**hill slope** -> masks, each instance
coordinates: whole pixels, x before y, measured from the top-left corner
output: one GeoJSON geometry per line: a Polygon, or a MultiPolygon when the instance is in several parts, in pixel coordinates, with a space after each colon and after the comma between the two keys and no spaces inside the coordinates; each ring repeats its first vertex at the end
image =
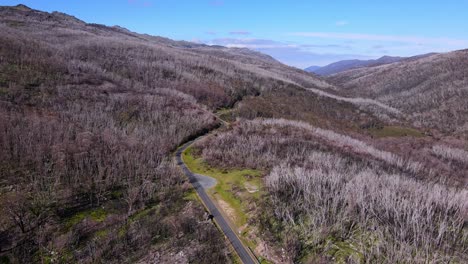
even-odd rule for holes
{"type": "Polygon", "coordinates": [[[53,262],[76,263],[108,262],[113,263],[145,262],[168,263],[231,263],[232,253],[223,238],[207,217],[203,208],[173,161],[174,150],[184,142],[219,127],[219,121],[213,112],[232,123],[209,135],[192,149],[194,163],[230,182],[216,186],[217,197],[224,200],[228,213],[243,211],[241,237],[256,244],[255,252],[275,262],[354,262],[410,263],[436,259],[465,262],[467,230],[463,223],[466,213],[467,159],[461,141],[451,138],[438,140],[410,127],[400,110],[369,98],[345,97],[344,90],[315,75],[281,64],[270,57],[250,50],[210,46],[135,33],[117,26],[111,27],[86,23],[66,14],[40,12],[24,6],[0,8],[0,169],[0,258],[15,263],[53,262]],[[400,201],[408,202],[403,209],[400,201]]]}
{"type": "MultiPolygon", "coordinates": [[[[60,67],[62,72],[76,79],[80,76],[96,85],[112,83],[117,79],[135,86],[152,88],[159,87],[174,89],[192,96],[200,103],[211,109],[230,107],[243,98],[253,98],[262,95],[285,98],[291,103],[274,106],[286,108],[279,111],[275,109],[258,109],[257,105],[252,105],[255,109],[244,106],[243,117],[274,117],[280,112],[294,112],[294,104],[301,104],[304,111],[315,116],[318,121],[333,120],[342,123],[340,115],[345,114],[349,119],[362,123],[374,118],[373,109],[364,109],[364,116],[354,110],[363,107],[350,104],[337,103],[333,98],[318,100],[321,94],[313,93],[313,89],[326,90],[336,90],[336,88],[317,76],[280,63],[266,55],[245,49],[210,46],[134,33],[117,26],[111,27],[94,24],[88,24],[71,16],[59,12],[49,13],[32,10],[24,6],[13,8],[4,7],[0,9],[3,48],[2,52],[8,57],[28,56],[27,61],[41,61],[45,64],[55,65],[53,71],[60,67]],[[45,55],[22,54],[23,50],[33,50],[37,47],[44,51],[45,55]],[[106,76],[105,81],[100,77],[92,77],[97,74],[106,76]],[[302,102],[305,97],[314,104],[302,102]],[[314,88],[305,93],[305,88],[314,88]]],[[[0,78],[3,87],[13,87],[4,91],[5,96],[13,92],[17,84],[39,87],[46,85],[45,72],[35,72],[36,76],[24,75],[19,67],[5,67],[0,78]]],[[[70,84],[67,80],[61,84],[70,84]]]]}
{"type": "MultiPolygon", "coordinates": [[[[163,63],[176,58],[170,47],[172,41],[135,34],[121,28],[87,24],[73,17],[60,13],[46,13],[20,6],[16,7],[0,7],[0,136],[0,262],[23,263],[48,262],[78,263],[101,262],[131,262],[147,254],[157,254],[156,262],[172,262],[175,254],[183,252],[184,261],[197,262],[205,261],[229,262],[229,253],[222,237],[211,223],[206,222],[202,205],[195,200],[186,199],[190,193],[184,178],[171,160],[172,151],[189,138],[218,125],[215,119],[194,97],[170,88],[175,87],[183,91],[185,82],[206,69],[195,64],[186,66],[196,70],[176,73],[174,63],[163,63]],[[165,42],[154,48],[149,43],[165,42]],[[208,250],[213,254],[202,256],[208,250]]],[[[195,88],[193,94],[208,104],[232,100],[223,90],[214,85],[204,90],[195,88]]],[[[185,43],[173,43],[181,46],[185,43]]]]}
{"type": "Polygon", "coordinates": [[[239,96],[258,93],[260,88],[267,89],[280,83],[316,87],[329,86],[322,81],[297,69],[281,64],[270,57],[250,50],[234,48],[214,47],[182,41],[174,41],[160,37],[137,34],[119,27],[110,27],[94,24],[87,24],[73,17],[57,12],[51,14],[33,10],[24,8],[1,8],[2,32],[2,40],[11,42],[20,39],[25,39],[37,41],[51,49],[55,49],[60,52],[59,56],[64,56],[70,61],[86,61],[94,67],[100,67],[104,70],[113,71],[118,67],[121,75],[145,85],[153,85],[157,81],[160,87],[173,88],[191,94],[210,106],[218,107],[235,102],[239,96]],[[120,64],[110,62],[117,56],[120,64]],[[208,102],[208,97],[212,99],[208,102]]]}
{"type": "Polygon", "coordinates": [[[376,66],[400,61],[406,58],[398,57],[384,56],[380,58],[373,60],[346,60],[340,61],[321,67],[316,67],[318,66],[306,68],[305,71],[312,72],[317,74],[326,76],[346,71],[352,69],[365,67],[372,66],[376,66]]]}
{"type": "MultiPolygon", "coordinates": [[[[67,14],[41,12],[21,5],[16,7],[0,7],[0,146],[1,203],[0,235],[1,256],[7,255],[12,262],[26,263],[54,258],[64,262],[125,262],[152,253],[160,262],[173,261],[170,257],[181,252],[187,262],[229,263],[229,251],[213,225],[203,220],[203,210],[197,200],[193,200],[185,180],[172,162],[172,151],[183,142],[218,125],[211,111],[236,105],[239,116],[249,118],[279,116],[288,116],[320,122],[328,121],[328,126],[338,126],[331,121],[343,118],[364,122],[375,119],[371,113],[362,113],[352,103],[341,103],[332,98],[324,98],[303,88],[330,89],[334,87],[316,76],[282,64],[268,56],[249,50],[210,46],[134,33],[117,26],[111,27],[86,23],[67,14]],[[291,102],[277,104],[271,98],[291,102]]],[[[354,125],[340,121],[345,127],[354,125]]]]}
{"type": "Polygon", "coordinates": [[[303,69],[307,72],[314,72],[314,71],[319,69],[323,67],[321,66],[310,66],[310,67],[303,69]]]}
{"type": "Polygon", "coordinates": [[[468,105],[465,100],[468,96],[468,75],[466,70],[468,66],[468,49],[454,52],[407,60],[392,64],[351,70],[331,76],[329,80],[342,88],[345,94],[372,98],[396,108],[410,115],[415,125],[420,126],[433,127],[448,132],[466,133],[468,129],[468,105]]]}

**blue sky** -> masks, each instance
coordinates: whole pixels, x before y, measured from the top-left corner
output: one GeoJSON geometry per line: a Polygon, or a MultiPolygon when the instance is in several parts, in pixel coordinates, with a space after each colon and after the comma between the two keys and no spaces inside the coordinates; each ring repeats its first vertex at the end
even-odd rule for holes
{"type": "Polygon", "coordinates": [[[324,65],[338,60],[356,58],[375,58],[385,55],[408,56],[431,52],[440,52],[468,48],[468,0],[385,0],[281,0],[271,1],[249,0],[65,0],[58,1],[52,0],[0,0],[1,5],[25,4],[33,8],[46,11],[61,11],[75,16],[87,22],[122,26],[136,32],[163,36],[178,40],[184,40],[235,47],[246,47],[266,53],[287,64],[302,68],[312,65],[324,65]]]}

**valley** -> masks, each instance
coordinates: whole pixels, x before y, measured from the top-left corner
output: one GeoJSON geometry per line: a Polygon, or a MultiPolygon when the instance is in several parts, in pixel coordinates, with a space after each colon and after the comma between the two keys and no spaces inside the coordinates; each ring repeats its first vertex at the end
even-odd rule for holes
{"type": "Polygon", "coordinates": [[[65,13],[39,11],[23,5],[0,6],[0,263],[464,263],[468,261],[468,51],[464,50],[372,63],[323,76],[283,64],[272,57],[246,48],[210,45],[136,33],[121,27],[88,23],[65,13]]]}

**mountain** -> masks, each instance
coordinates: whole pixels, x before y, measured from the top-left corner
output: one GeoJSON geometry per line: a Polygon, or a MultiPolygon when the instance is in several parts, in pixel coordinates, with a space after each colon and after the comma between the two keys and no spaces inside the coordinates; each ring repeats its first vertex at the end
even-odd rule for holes
{"type": "Polygon", "coordinates": [[[183,142],[197,134],[218,126],[216,118],[204,109],[230,103],[249,80],[248,74],[256,80],[265,80],[248,70],[241,61],[252,60],[261,64],[271,60],[264,56],[235,51],[225,52],[225,57],[237,57],[238,61],[230,63],[220,57],[210,61],[204,46],[155,37],[137,34],[121,28],[86,23],[72,16],[57,12],[49,13],[38,11],[22,5],[14,7],[0,7],[0,142],[0,255],[2,263],[29,263],[47,261],[56,261],[65,263],[124,262],[147,255],[157,254],[156,262],[170,262],[173,254],[183,252],[185,261],[198,262],[202,259],[221,263],[229,261],[223,238],[214,226],[205,222],[203,205],[185,200],[188,190],[184,178],[171,161],[172,152],[183,142]],[[204,66],[213,64],[232,73],[218,73],[211,68],[204,66]],[[241,83],[233,70],[246,76],[241,83]],[[211,256],[200,257],[207,250],[211,256]],[[177,241],[177,246],[164,246],[177,241]]]}
{"type": "Polygon", "coordinates": [[[405,58],[401,57],[384,56],[380,58],[373,60],[346,60],[340,61],[321,67],[314,66],[305,69],[305,71],[312,72],[321,75],[325,76],[334,74],[352,69],[357,68],[387,64],[400,61],[405,58]]]}
{"type": "Polygon", "coordinates": [[[468,77],[465,72],[468,67],[468,50],[461,50],[448,53],[438,54],[431,54],[424,56],[414,57],[403,60],[398,63],[349,70],[331,76],[327,79],[342,89],[342,94],[372,98],[401,110],[408,114],[416,126],[434,127],[447,132],[454,132],[466,135],[468,130],[468,110],[466,102],[468,95],[468,77]]]}
{"type": "Polygon", "coordinates": [[[306,89],[331,90],[336,88],[314,75],[280,63],[269,56],[246,49],[212,46],[135,33],[121,27],[90,24],[69,15],[58,12],[47,13],[20,5],[15,7],[0,7],[0,140],[2,147],[0,151],[0,257],[14,263],[29,263],[52,258],[65,262],[127,262],[149,256],[152,262],[174,263],[173,255],[181,256],[182,262],[203,263],[228,263],[231,252],[215,226],[205,220],[203,206],[193,196],[186,180],[172,161],[173,151],[184,142],[219,126],[219,122],[213,111],[233,107],[236,118],[287,117],[318,122],[325,126],[351,129],[354,125],[342,121],[349,120],[364,123],[378,119],[369,111],[359,112],[359,106],[323,96],[306,89]]]}
{"type": "Polygon", "coordinates": [[[121,27],[87,23],[73,16],[58,12],[47,13],[21,5],[14,7],[0,7],[0,154],[0,263],[238,263],[237,250],[272,263],[423,263],[432,261],[466,263],[468,181],[467,140],[460,135],[466,115],[466,51],[405,60],[391,64],[354,70],[328,77],[322,77],[285,65],[266,55],[247,49],[212,46],[135,33],[121,27]],[[420,119],[421,107],[435,108],[420,119]],[[206,188],[197,179],[205,179],[214,188],[206,188]],[[406,91],[420,102],[404,97],[406,91]],[[200,193],[206,203],[207,209],[198,197],[200,193]],[[225,238],[237,237],[235,244],[225,238]]]}
{"type": "Polygon", "coordinates": [[[308,72],[314,72],[314,71],[319,69],[323,66],[311,66],[305,69],[304,70],[308,72]]]}

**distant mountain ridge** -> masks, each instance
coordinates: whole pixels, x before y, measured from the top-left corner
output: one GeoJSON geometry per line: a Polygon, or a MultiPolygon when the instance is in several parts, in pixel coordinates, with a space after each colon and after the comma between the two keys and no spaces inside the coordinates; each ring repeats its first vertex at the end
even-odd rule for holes
{"type": "Polygon", "coordinates": [[[43,261],[40,245],[47,239],[47,251],[60,244],[57,255],[67,254],[66,263],[110,262],[117,263],[130,259],[144,258],[139,262],[175,263],[172,252],[182,252],[190,263],[230,263],[223,238],[214,225],[203,220],[204,209],[201,203],[186,200],[187,182],[173,165],[173,150],[189,139],[212,130],[219,123],[212,113],[218,109],[245,106],[238,111],[240,117],[280,114],[271,98],[289,100],[287,114],[302,108],[297,115],[308,111],[326,121],[337,119],[334,125],[342,120],[362,119],[361,123],[367,122],[352,104],[343,104],[332,98],[324,98],[304,88],[331,89],[332,85],[314,75],[280,63],[269,56],[249,49],[213,46],[136,33],[121,27],[88,23],[70,15],[58,12],[44,12],[20,5],[0,7],[0,143],[5,147],[0,148],[0,262],[31,263],[43,261]],[[27,223],[23,230],[5,208],[27,207],[27,223]],[[99,233],[99,254],[94,254],[80,248],[94,248],[95,235],[99,233]],[[99,212],[100,221],[87,216],[99,212]],[[110,193],[115,190],[121,193],[115,197],[110,193]],[[43,162],[43,156],[51,161],[43,162]],[[186,222],[191,228],[183,228],[186,222]]]}
{"type": "Polygon", "coordinates": [[[438,53],[428,53],[426,54],[418,55],[410,57],[386,56],[384,56],[378,59],[368,60],[357,60],[359,59],[338,61],[322,67],[318,66],[312,66],[304,69],[305,71],[313,73],[324,76],[328,76],[350,70],[355,69],[366,67],[372,67],[389,64],[402,61],[409,61],[417,59],[427,57],[438,53]]]}
{"type": "Polygon", "coordinates": [[[460,50],[447,53],[421,55],[408,58],[393,64],[387,64],[374,67],[363,67],[346,71],[329,76],[326,80],[342,89],[341,94],[371,98],[396,108],[410,115],[412,119],[421,126],[438,128],[442,131],[448,131],[462,133],[468,133],[468,109],[466,101],[468,97],[468,77],[466,73],[468,66],[468,50],[460,50]]]}
{"type": "Polygon", "coordinates": [[[397,62],[406,58],[404,57],[400,57],[384,56],[378,59],[368,60],[360,60],[356,59],[352,60],[345,60],[332,63],[328,65],[322,67],[316,66],[312,66],[305,69],[305,71],[316,73],[316,74],[326,76],[334,74],[353,69],[371,66],[375,66],[387,64],[397,62]]]}
{"type": "Polygon", "coordinates": [[[313,72],[323,67],[321,66],[310,66],[310,67],[303,69],[308,72],[313,72]]]}

